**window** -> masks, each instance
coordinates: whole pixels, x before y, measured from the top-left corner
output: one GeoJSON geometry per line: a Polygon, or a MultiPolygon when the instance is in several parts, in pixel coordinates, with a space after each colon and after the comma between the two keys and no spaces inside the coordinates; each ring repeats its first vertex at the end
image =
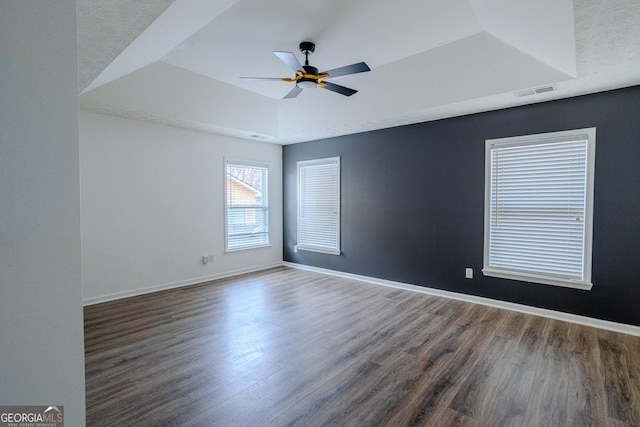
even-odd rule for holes
{"type": "Polygon", "coordinates": [[[226,217],[226,251],[231,251],[265,246],[269,244],[268,223],[268,169],[267,165],[230,161],[226,161],[225,183],[226,217]]]}
{"type": "Polygon", "coordinates": [[[584,129],[486,141],[485,224],[484,257],[483,274],[490,276],[591,290],[592,209],[595,148],[595,128],[584,129]]]}
{"type": "Polygon", "coordinates": [[[295,248],[296,252],[298,249],[340,255],[340,157],[329,158],[298,162],[297,166],[298,180],[298,243],[295,248]]]}

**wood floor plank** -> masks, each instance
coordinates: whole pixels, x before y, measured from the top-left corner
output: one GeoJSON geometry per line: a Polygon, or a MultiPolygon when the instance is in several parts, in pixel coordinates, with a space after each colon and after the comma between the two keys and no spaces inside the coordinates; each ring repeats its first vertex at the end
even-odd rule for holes
{"type": "Polygon", "coordinates": [[[636,340],[631,337],[617,333],[602,331],[599,335],[599,343],[601,362],[604,374],[605,384],[605,392],[609,418],[634,425],[640,425],[640,354],[636,340]]]}
{"type": "Polygon", "coordinates": [[[475,336],[476,331],[451,322],[446,328],[440,330],[439,336],[426,339],[424,345],[410,350],[414,365],[397,374],[397,379],[393,385],[392,391],[383,394],[401,396],[390,403],[385,412],[380,418],[381,425],[435,425],[449,412],[449,406],[461,386],[462,373],[474,364],[484,348],[482,340],[475,336]],[[469,346],[470,341],[475,345],[469,346]]]}
{"type": "Polygon", "coordinates": [[[567,325],[569,349],[571,354],[569,360],[569,388],[567,404],[567,425],[606,425],[606,408],[605,387],[600,362],[600,355],[598,341],[598,329],[571,324],[567,325]]]}
{"type": "Polygon", "coordinates": [[[439,419],[433,421],[432,426],[437,427],[479,427],[482,425],[477,421],[465,416],[450,409],[446,409],[442,415],[439,419]]]}
{"type": "Polygon", "coordinates": [[[284,267],[85,307],[85,342],[87,425],[92,426],[353,426],[570,426],[640,426],[640,338],[508,311],[284,267]]]}
{"type": "Polygon", "coordinates": [[[538,361],[532,388],[536,392],[531,394],[526,406],[524,425],[566,426],[567,417],[569,378],[569,358],[558,346],[547,345],[538,361]]]}

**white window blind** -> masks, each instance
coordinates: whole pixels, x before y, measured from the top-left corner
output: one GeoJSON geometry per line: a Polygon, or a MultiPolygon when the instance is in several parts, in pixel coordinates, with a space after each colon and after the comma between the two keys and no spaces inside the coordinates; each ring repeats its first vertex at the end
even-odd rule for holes
{"type": "Polygon", "coordinates": [[[225,247],[226,251],[232,251],[269,245],[268,220],[268,166],[240,162],[226,161],[225,186],[226,243],[225,247]]]}
{"type": "Polygon", "coordinates": [[[330,158],[298,162],[298,242],[295,250],[299,249],[334,254],[340,254],[340,157],[330,158]]]}
{"type": "Polygon", "coordinates": [[[572,131],[487,141],[486,150],[485,243],[484,266],[483,271],[485,275],[509,278],[519,280],[587,289],[591,289],[591,250],[593,167],[595,140],[595,128],[572,131]]]}

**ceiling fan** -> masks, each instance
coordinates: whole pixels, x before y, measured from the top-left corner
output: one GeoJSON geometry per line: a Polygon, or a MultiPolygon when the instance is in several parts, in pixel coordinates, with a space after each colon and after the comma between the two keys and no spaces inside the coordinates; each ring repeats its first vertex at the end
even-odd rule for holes
{"type": "Polygon", "coordinates": [[[355,94],[358,91],[324,80],[329,78],[370,71],[366,63],[362,62],[349,65],[325,71],[319,73],[316,67],[309,65],[308,57],[315,51],[315,43],[308,41],[302,41],[299,46],[300,50],[305,56],[305,65],[301,64],[293,53],[282,51],[274,51],[275,55],[297,74],[292,78],[271,78],[249,77],[240,77],[241,79],[248,80],[276,81],[295,82],[296,85],[283,99],[294,98],[304,89],[309,89],[319,87],[347,96],[355,94]]]}

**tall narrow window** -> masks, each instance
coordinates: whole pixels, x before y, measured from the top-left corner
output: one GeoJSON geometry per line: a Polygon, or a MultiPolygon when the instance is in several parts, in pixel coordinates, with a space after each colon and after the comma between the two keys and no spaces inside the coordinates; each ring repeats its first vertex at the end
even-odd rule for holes
{"type": "Polygon", "coordinates": [[[595,142],[595,128],[577,130],[486,141],[485,234],[484,275],[584,289],[591,289],[592,208],[595,142]]]}
{"type": "Polygon", "coordinates": [[[268,165],[231,161],[226,161],[225,185],[226,215],[226,250],[231,251],[265,246],[269,244],[268,215],[268,165]]]}
{"type": "Polygon", "coordinates": [[[339,255],[340,251],[340,157],[297,162],[298,181],[298,242],[296,249],[313,251],[339,255]]]}

